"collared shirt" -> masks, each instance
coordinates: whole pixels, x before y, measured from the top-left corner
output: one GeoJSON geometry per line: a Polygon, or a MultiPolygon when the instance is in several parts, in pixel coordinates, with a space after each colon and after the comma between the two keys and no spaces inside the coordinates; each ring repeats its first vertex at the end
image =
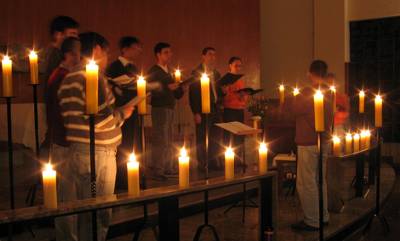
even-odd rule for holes
{"type": "Polygon", "coordinates": [[[163,66],[159,64],[156,64],[163,69],[166,73],[169,73],[169,70],[167,65],[165,66],[163,66]]]}
{"type": "Polygon", "coordinates": [[[118,60],[120,60],[120,61],[125,68],[128,64],[133,64],[131,61],[122,56],[120,56],[119,55],[118,60]]]}

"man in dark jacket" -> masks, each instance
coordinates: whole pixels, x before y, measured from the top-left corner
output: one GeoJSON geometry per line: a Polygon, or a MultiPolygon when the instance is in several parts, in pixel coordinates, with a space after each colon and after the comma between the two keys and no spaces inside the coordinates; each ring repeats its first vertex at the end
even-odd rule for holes
{"type": "Polygon", "coordinates": [[[158,179],[165,180],[167,175],[177,175],[177,169],[175,164],[174,166],[174,158],[172,145],[173,139],[173,132],[174,110],[176,102],[176,99],[180,99],[184,93],[183,88],[174,80],[169,66],[172,56],[171,46],[167,43],[160,42],[155,45],[154,52],[158,63],[151,67],[148,73],[148,83],[158,83],[159,88],[152,90],[151,101],[152,108],[151,112],[152,118],[152,128],[153,132],[152,137],[152,168],[154,172],[154,178],[158,179]]]}
{"type": "MultiPolygon", "coordinates": [[[[115,106],[120,107],[124,105],[137,95],[135,80],[138,74],[138,70],[135,64],[142,52],[142,45],[137,37],[129,36],[120,38],[119,45],[121,55],[107,67],[106,74],[113,89],[113,93],[116,99],[115,106]]],[[[126,161],[129,155],[133,151],[138,152],[141,148],[141,144],[139,122],[138,112],[135,110],[130,118],[125,121],[121,128],[122,134],[122,140],[117,152],[117,166],[116,189],[127,189],[127,178],[126,161]]]]}
{"type": "Polygon", "coordinates": [[[206,124],[208,124],[209,132],[209,167],[212,169],[219,169],[217,161],[220,148],[220,144],[219,142],[221,133],[214,124],[217,122],[219,117],[218,112],[218,93],[217,82],[220,78],[220,73],[215,69],[216,55],[216,50],[212,47],[205,47],[202,52],[202,63],[197,68],[193,70],[192,75],[196,81],[190,86],[189,93],[189,101],[192,112],[194,116],[194,120],[196,125],[196,150],[199,170],[202,171],[204,170],[207,157],[206,156],[206,124]],[[202,114],[201,99],[201,87],[200,78],[203,73],[207,74],[210,80],[210,114],[208,114],[208,123],[206,123],[206,115],[202,114]]]}

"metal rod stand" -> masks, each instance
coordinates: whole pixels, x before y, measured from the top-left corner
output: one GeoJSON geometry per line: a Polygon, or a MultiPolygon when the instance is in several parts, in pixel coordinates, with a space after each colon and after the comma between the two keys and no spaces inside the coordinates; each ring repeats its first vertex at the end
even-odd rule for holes
{"type": "MultiPolygon", "coordinates": [[[[89,117],[89,121],[90,141],[90,161],[91,181],[91,194],[94,199],[96,196],[96,170],[95,149],[95,115],[90,113],[89,117]]],[[[93,210],[92,215],[92,239],[93,241],[97,241],[98,240],[97,235],[97,212],[93,210]]]]}
{"type": "Polygon", "coordinates": [[[319,240],[322,241],[324,240],[324,224],[323,220],[324,212],[323,214],[324,209],[323,190],[323,153],[321,136],[322,132],[318,132],[318,149],[319,155],[318,162],[319,182],[318,181],[319,197],[319,240]]]}

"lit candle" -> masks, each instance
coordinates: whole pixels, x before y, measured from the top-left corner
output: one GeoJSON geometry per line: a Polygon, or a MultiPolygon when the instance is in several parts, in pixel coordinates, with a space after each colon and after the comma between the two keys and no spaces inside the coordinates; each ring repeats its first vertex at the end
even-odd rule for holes
{"type": "Polygon", "coordinates": [[[346,142],[345,145],[346,143],[345,148],[345,153],[347,154],[351,154],[352,152],[352,137],[351,133],[347,133],[345,139],[346,142]]]}
{"type": "Polygon", "coordinates": [[[334,114],[336,111],[336,88],[333,84],[331,87],[330,85],[330,90],[332,94],[332,108],[334,114]]]}
{"type": "Polygon", "coordinates": [[[9,56],[5,55],[3,58],[2,63],[2,67],[3,87],[3,97],[12,97],[13,95],[12,73],[12,62],[9,56]]]}
{"type": "Polygon", "coordinates": [[[358,152],[360,149],[360,135],[357,133],[356,132],[353,136],[353,150],[354,152],[358,152]]]}
{"type": "Polygon", "coordinates": [[[294,97],[298,95],[300,93],[298,88],[296,86],[293,90],[293,95],[294,97]]]}
{"type": "MultiPolygon", "coordinates": [[[[140,97],[145,97],[146,95],[146,82],[143,76],[139,76],[137,82],[137,96],[140,97]]],[[[145,99],[139,103],[138,106],[138,113],[142,115],[146,114],[147,110],[146,103],[146,99],[145,99]]]]}
{"type": "Polygon", "coordinates": [[[87,114],[96,114],[98,111],[98,78],[99,66],[93,61],[95,60],[91,60],[86,66],[86,110],[87,114]]]}
{"type": "Polygon", "coordinates": [[[129,160],[127,163],[128,186],[128,195],[137,196],[140,194],[140,190],[139,171],[139,163],[136,159],[136,155],[133,153],[129,156],[129,160]]]}
{"type": "Polygon", "coordinates": [[[335,135],[334,134],[332,141],[333,139],[333,155],[336,156],[340,156],[341,154],[341,141],[339,137],[335,135]]]}
{"type": "Polygon", "coordinates": [[[279,87],[280,104],[281,106],[284,102],[285,94],[284,95],[285,88],[283,84],[282,83],[279,87]]]}
{"type": "Polygon", "coordinates": [[[46,164],[45,168],[42,172],[43,185],[44,205],[47,208],[57,208],[57,200],[56,179],[56,172],[57,171],[53,170],[52,166],[50,163],[46,164]]]}
{"type": "Polygon", "coordinates": [[[382,99],[380,95],[377,95],[375,98],[375,126],[378,127],[382,127],[382,99]]]}
{"type": "Polygon", "coordinates": [[[366,148],[366,130],[361,130],[360,135],[360,149],[363,150],[366,148]]]}
{"type": "Polygon", "coordinates": [[[365,93],[362,89],[359,93],[359,113],[364,113],[365,109],[365,93]]]}
{"type": "Polygon", "coordinates": [[[228,147],[225,152],[225,179],[233,179],[234,177],[234,153],[232,148],[230,147],[228,147]]]}
{"type": "Polygon", "coordinates": [[[324,97],[321,91],[319,90],[318,89],[314,95],[314,104],[315,122],[315,129],[317,132],[321,132],[324,131],[324,104],[323,99],[324,97]]]}
{"type": "Polygon", "coordinates": [[[201,77],[201,91],[202,109],[202,113],[210,113],[210,80],[207,74],[205,73],[203,73],[201,77]]]}
{"type": "Polygon", "coordinates": [[[259,173],[261,174],[265,174],[267,172],[268,168],[267,163],[268,149],[266,143],[260,143],[259,150],[259,173]]]}
{"type": "Polygon", "coordinates": [[[180,149],[179,164],[179,187],[182,188],[187,188],[189,185],[189,157],[185,148],[183,146],[181,150],[180,149]]]}
{"type": "Polygon", "coordinates": [[[371,134],[370,130],[366,130],[365,133],[365,149],[369,149],[370,148],[370,144],[371,134]]]}
{"type": "Polygon", "coordinates": [[[38,71],[38,56],[34,50],[32,50],[29,55],[30,68],[31,80],[31,84],[39,84],[38,71]]]}
{"type": "Polygon", "coordinates": [[[179,82],[181,81],[181,71],[178,69],[176,69],[174,74],[175,78],[176,81],[179,82]]]}

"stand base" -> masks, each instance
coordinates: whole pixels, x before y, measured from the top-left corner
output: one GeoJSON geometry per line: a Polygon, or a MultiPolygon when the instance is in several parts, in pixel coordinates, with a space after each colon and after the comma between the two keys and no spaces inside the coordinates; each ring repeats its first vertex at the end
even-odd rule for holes
{"type": "Polygon", "coordinates": [[[199,226],[195,234],[193,241],[199,241],[200,239],[201,233],[205,228],[209,228],[211,230],[215,241],[219,241],[220,240],[215,227],[209,224],[204,224],[200,226],[199,226]]]}
{"type": "Polygon", "coordinates": [[[381,214],[373,214],[375,215],[371,216],[364,230],[363,231],[363,235],[367,234],[370,230],[371,228],[371,226],[375,219],[378,219],[384,230],[384,234],[388,234],[386,233],[390,232],[390,228],[388,223],[385,217],[381,214]]]}
{"type": "Polygon", "coordinates": [[[242,209],[242,223],[245,223],[245,214],[246,208],[258,208],[258,206],[254,201],[250,199],[246,193],[246,184],[243,184],[243,199],[236,202],[232,205],[227,208],[224,212],[224,214],[226,214],[231,210],[234,208],[239,207],[243,208],[242,209]]]}

